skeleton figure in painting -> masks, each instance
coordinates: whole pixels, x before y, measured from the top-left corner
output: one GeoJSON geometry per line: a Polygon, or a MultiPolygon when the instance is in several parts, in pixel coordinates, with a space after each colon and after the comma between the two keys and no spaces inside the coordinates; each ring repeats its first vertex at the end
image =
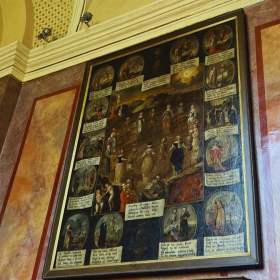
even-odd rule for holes
{"type": "Polygon", "coordinates": [[[142,176],[142,180],[144,184],[151,182],[152,176],[152,172],[154,168],[155,158],[155,153],[152,148],[152,145],[148,144],[146,149],[142,156],[142,163],[141,168],[142,176]]]}
{"type": "Polygon", "coordinates": [[[174,114],[171,108],[171,106],[169,103],[166,107],[166,109],[163,114],[162,117],[162,128],[164,135],[169,135],[172,129],[174,114]]]}
{"type": "Polygon", "coordinates": [[[180,136],[176,136],[176,140],[172,145],[170,149],[171,153],[170,161],[173,167],[174,175],[175,176],[182,172],[183,171],[184,155],[185,157],[184,151],[186,148],[183,142],[182,141],[180,136]]]}

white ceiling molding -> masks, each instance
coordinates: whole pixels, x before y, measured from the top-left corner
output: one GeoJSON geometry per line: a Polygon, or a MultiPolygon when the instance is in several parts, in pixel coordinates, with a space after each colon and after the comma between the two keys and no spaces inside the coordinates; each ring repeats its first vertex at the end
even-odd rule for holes
{"type": "Polygon", "coordinates": [[[29,53],[29,49],[22,44],[18,42],[14,42],[14,43],[8,45],[4,47],[0,48],[0,77],[3,77],[7,75],[11,74],[16,78],[21,81],[24,81],[24,77],[26,73],[26,66],[28,62],[29,53]]]}
{"type": "Polygon", "coordinates": [[[249,6],[264,1],[262,0],[158,0],[153,3],[121,16],[117,17],[83,30],[70,34],[63,38],[40,47],[32,49],[29,49],[20,43],[16,42],[10,45],[0,48],[0,77],[11,74],[21,81],[28,81],[65,68],[103,56],[148,40],[191,25],[196,23],[231,11],[249,6]]]}

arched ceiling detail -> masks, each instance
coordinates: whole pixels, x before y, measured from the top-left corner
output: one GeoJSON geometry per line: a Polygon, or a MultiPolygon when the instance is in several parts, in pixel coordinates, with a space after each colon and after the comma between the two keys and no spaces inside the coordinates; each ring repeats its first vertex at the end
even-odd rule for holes
{"type": "Polygon", "coordinates": [[[69,25],[71,23],[75,0],[4,0],[0,0],[0,47],[7,45],[16,41],[22,42],[29,48],[37,47],[46,43],[46,42],[38,40],[37,36],[41,32],[44,27],[51,27],[53,32],[52,41],[64,37],[68,32],[69,25]]]}
{"type": "Polygon", "coordinates": [[[95,23],[101,24],[95,24],[86,30],[75,32],[84,6],[82,0],[74,0],[73,15],[67,32],[68,36],[60,40],[57,40],[43,47],[33,48],[28,46],[27,42],[33,43],[34,34],[33,29],[34,24],[32,20],[34,17],[32,11],[34,10],[32,0],[26,0],[25,5],[21,5],[22,9],[18,9],[19,5],[7,5],[8,1],[13,4],[17,1],[22,4],[23,0],[0,0],[0,5],[2,12],[2,42],[4,42],[6,34],[10,32],[14,36],[14,30],[8,28],[10,23],[18,22],[18,19],[14,20],[15,16],[19,12],[23,21],[13,28],[23,31],[14,41],[8,45],[0,45],[0,57],[5,58],[0,60],[0,78],[10,74],[22,81],[26,81],[46,75],[73,65],[91,60],[154,38],[199,22],[234,10],[243,8],[258,3],[264,2],[266,0],[236,0],[232,1],[226,0],[217,0],[213,1],[203,0],[172,0],[168,1],[164,0],[141,0],[141,3],[136,0],[131,3],[132,0],[110,0],[112,5],[116,3],[121,4],[122,10],[125,3],[129,3],[131,10],[127,13],[125,9],[116,13],[111,5],[108,13],[104,12],[109,0],[102,0],[103,3],[97,1],[101,0],[91,0],[102,5],[95,9],[94,6],[92,11],[96,19],[95,23]],[[29,19],[31,23],[25,28],[29,19]],[[32,35],[28,40],[30,33],[31,29],[32,35]],[[21,40],[24,32],[24,41],[21,40]],[[105,17],[101,18],[103,8],[103,16],[105,17]]]}
{"type": "MultiPolygon", "coordinates": [[[[0,47],[7,45],[16,41],[21,42],[29,48],[34,48],[46,44],[46,42],[38,39],[38,35],[44,27],[48,27],[52,28],[52,36],[49,40],[53,41],[65,37],[68,33],[75,32],[78,25],[80,16],[83,10],[90,11],[93,15],[93,24],[101,23],[107,20],[121,15],[151,3],[156,0],[0,0],[0,47]]],[[[87,28],[84,24],[81,29],[87,28]]]]}
{"type": "Polygon", "coordinates": [[[99,23],[118,16],[124,14],[153,2],[155,2],[155,0],[104,0],[84,0],[86,1],[85,10],[90,11],[93,15],[93,22],[94,24],[99,23]]]}

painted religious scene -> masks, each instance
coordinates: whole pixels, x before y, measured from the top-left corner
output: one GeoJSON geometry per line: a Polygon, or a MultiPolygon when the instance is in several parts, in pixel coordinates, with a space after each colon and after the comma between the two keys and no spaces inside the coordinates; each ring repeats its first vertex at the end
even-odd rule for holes
{"type": "Polygon", "coordinates": [[[98,267],[133,263],[197,259],[221,256],[241,256],[249,253],[244,170],[244,152],[242,146],[242,125],[237,42],[234,19],[217,25],[129,55],[90,68],[89,79],[69,181],[54,267],[60,269],[81,266],[98,267]]]}
{"type": "Polygon", "coordinates": [[[169,201],[179,199],[175,193],[180,193],[185,202],[202,200],[203,195],[202,156],[202,131],[203,113],[200,105],[202,101],[202,91],[184,94],[166,93],[156,89],[152,95],[149,91],[147,95],[139,91],[129,92],[127,96],[119,94],[112,96],[112,105],[108,123],[108,136],[105,146],[105,156],[101,165],[101,176],[107,178],[111,185],[118,186],[120,197],[120,208],[122,212],[127,204],[125,193],[132,192],[128,202],[131,203],[162,199],[169,201]],[[173,199],[168,200],[171,194],[173,199]]]}

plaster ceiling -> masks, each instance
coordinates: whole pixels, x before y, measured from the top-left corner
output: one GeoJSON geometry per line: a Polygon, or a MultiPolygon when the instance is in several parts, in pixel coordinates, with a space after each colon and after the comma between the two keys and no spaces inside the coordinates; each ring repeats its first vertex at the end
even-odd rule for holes
{"type": "Polygon", "coordinates": [[[58,39],[65,36],[67,33],[70,21],[71,21],[73,8],[75,0],[1,0],[0,3],[2,27],[0,30],[0,47],[16,41],[22,42],[29,47],[38,47],[46,42],[38,40],[37,36],[44,27],[52,27],[53,33],[52,39],[58,39]]]}
{"type": "MultiPolygon", "coordinates": [[[[153,2],[156,0],[0,0],[0,47],[2,47],[12,43],[18,41],[31,48],[46,44],[43,40],[38,40],[37,36],[44,27],[51,27],[53,32],[51,40],[56,40],[67,35],[71,29],[71,23],[73,26],[73,17],[76,16],[78,20],[83,9],[89,11],[94,15],[93,22],[95,24],[102,22],[153,2]],[[82,10],[77,11],[78,8],[82,10]]],[[[85,26],[81,26],[80,30],[86,28],[85,26]]],[[[72,27],[72,31],[77,29],[72,27]]],[[[77,20],[75,25],[78,25],[77,20]]]]}
{"type": "Polygon", "coordinates": [[[85,3],[85,9],[91,12],[94,16],[93,22],[95,23],[99,23],[105,21],[110,18],[111,18],[127,13],[132,10],[136,9],[156,1],[154,0],[86,0],[85,3]]]}

